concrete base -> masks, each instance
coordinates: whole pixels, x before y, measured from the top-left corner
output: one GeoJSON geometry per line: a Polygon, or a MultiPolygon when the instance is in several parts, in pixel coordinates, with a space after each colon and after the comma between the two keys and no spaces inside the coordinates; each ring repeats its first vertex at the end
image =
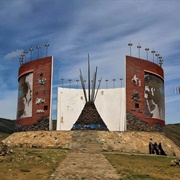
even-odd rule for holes
{"type": "Polygon", "coordinates": [[[84,131],[43,131],[21,132],[17,132],[11,135],[2,142],[11,147],[13,146],[22,147],[28,147],[51,148],[66,148],[71,149],[90,148],[95,150],[97,149],[103,151],[114,151],[128,153],[138,153],[149,154],[149,139],[152,138],[154,142],[161,143],[163,149],[167,155],[180,157],[180,148],[172,141],[166,137],[165,137],[163,133],[151,132],[139,132],[135,131],[127,132],[103,131],[82,130],[84,131]]]}

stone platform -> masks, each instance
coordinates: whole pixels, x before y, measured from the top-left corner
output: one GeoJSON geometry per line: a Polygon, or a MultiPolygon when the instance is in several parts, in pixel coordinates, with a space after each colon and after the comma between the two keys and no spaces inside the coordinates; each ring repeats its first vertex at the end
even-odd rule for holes
{"type": "Polygon", "coordinates": [[[136,153],[149,154],[148,143],[149,145],[149,139],[152,138],[154,142],[161,143],[163,148],[167,155],[180,157],[180,148],[172,141],[166,137],[165,137],[163,133],[151,132],[139,132],[135,131],[127,132],[103,131],[82,130],[84,131],[40,131],[22,132],[18,132],[14,133],[2,142],[11,147],[13,146],[20,147],[24,147],[55,148],[65,148],[73,150],[79,150],[88,148],[93,151],[114,151],[128,153],[136,153]]]}

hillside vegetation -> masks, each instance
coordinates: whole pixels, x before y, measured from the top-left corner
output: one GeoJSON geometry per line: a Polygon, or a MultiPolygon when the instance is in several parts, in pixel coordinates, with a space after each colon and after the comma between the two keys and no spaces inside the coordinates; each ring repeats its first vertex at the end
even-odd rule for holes
{"type": "MultiPolygon", "coordinates": [[[[178,124],[169,124],[165,125],[165,132],[164,132],[166,136],[170,139],[177,145],[180,147],[180,123],[176,123],[178,124]]],[[[11,120],[2,118],[0,118],[0,140],[6,138],[6,137],[14,132],[15,122],[15,120],[11,120]]],[[[56,122],[57,121],[53,120],[53,130],[57,129],[56,128],[56,122]]]]}
{"type": "Polygon", "coordinates": [[[15,122],[14,120],[4,119],[5,118],[0,118],[0,132],[7,133],[9,133],[10,134],[14,132],[15,122]]]}
{"type": "Polygon", "coordinates": [[[173,141],[174,143],[180,147],[180,123],[176,123],[178,124],[169,124],[165,126],[165,133],[166,137],[167,137],[173,141]]]}

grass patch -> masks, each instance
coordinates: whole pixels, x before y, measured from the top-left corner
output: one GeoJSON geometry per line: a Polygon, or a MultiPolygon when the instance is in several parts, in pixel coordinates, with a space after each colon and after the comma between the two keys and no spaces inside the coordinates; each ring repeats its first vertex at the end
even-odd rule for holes
{"type": "Polygon", "coordinates": [[[105,156],[110,163],[115,167],[118,174],[120,174],[123,180],[142,180],[140,179],[147,180],[157,180],[155,179],[162,180],[168,179],[179,180],[180,178],[179,167],[174,167],[170,166],[170,163],[173,158],[158,156],[154,156],[136,155],[130,156],[132,155],[118,154],[109,154],[104,153],[105,156]]]}
{"type": "Polygon", "coordinates": [[[57,149],[41,149],[35,148],[37,149],[29,148],[13,148],[13,153],[5,156],[2,162],[0,162],[0,167],[1,165],[0,172],[0,176],[3,180],[18,179],[48,179],[48,178],[54,171],[61,161],[66,157],[66,152],[68,151],[57,149]]]}

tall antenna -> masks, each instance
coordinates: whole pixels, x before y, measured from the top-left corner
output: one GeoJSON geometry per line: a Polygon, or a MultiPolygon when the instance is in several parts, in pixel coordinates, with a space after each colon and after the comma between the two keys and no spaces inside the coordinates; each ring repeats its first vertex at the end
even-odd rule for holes
{"type": "Polygon", "coordinates": [[[88,101],[90,101],[90,62],[89,53],[88,56],[88,101]]]}

